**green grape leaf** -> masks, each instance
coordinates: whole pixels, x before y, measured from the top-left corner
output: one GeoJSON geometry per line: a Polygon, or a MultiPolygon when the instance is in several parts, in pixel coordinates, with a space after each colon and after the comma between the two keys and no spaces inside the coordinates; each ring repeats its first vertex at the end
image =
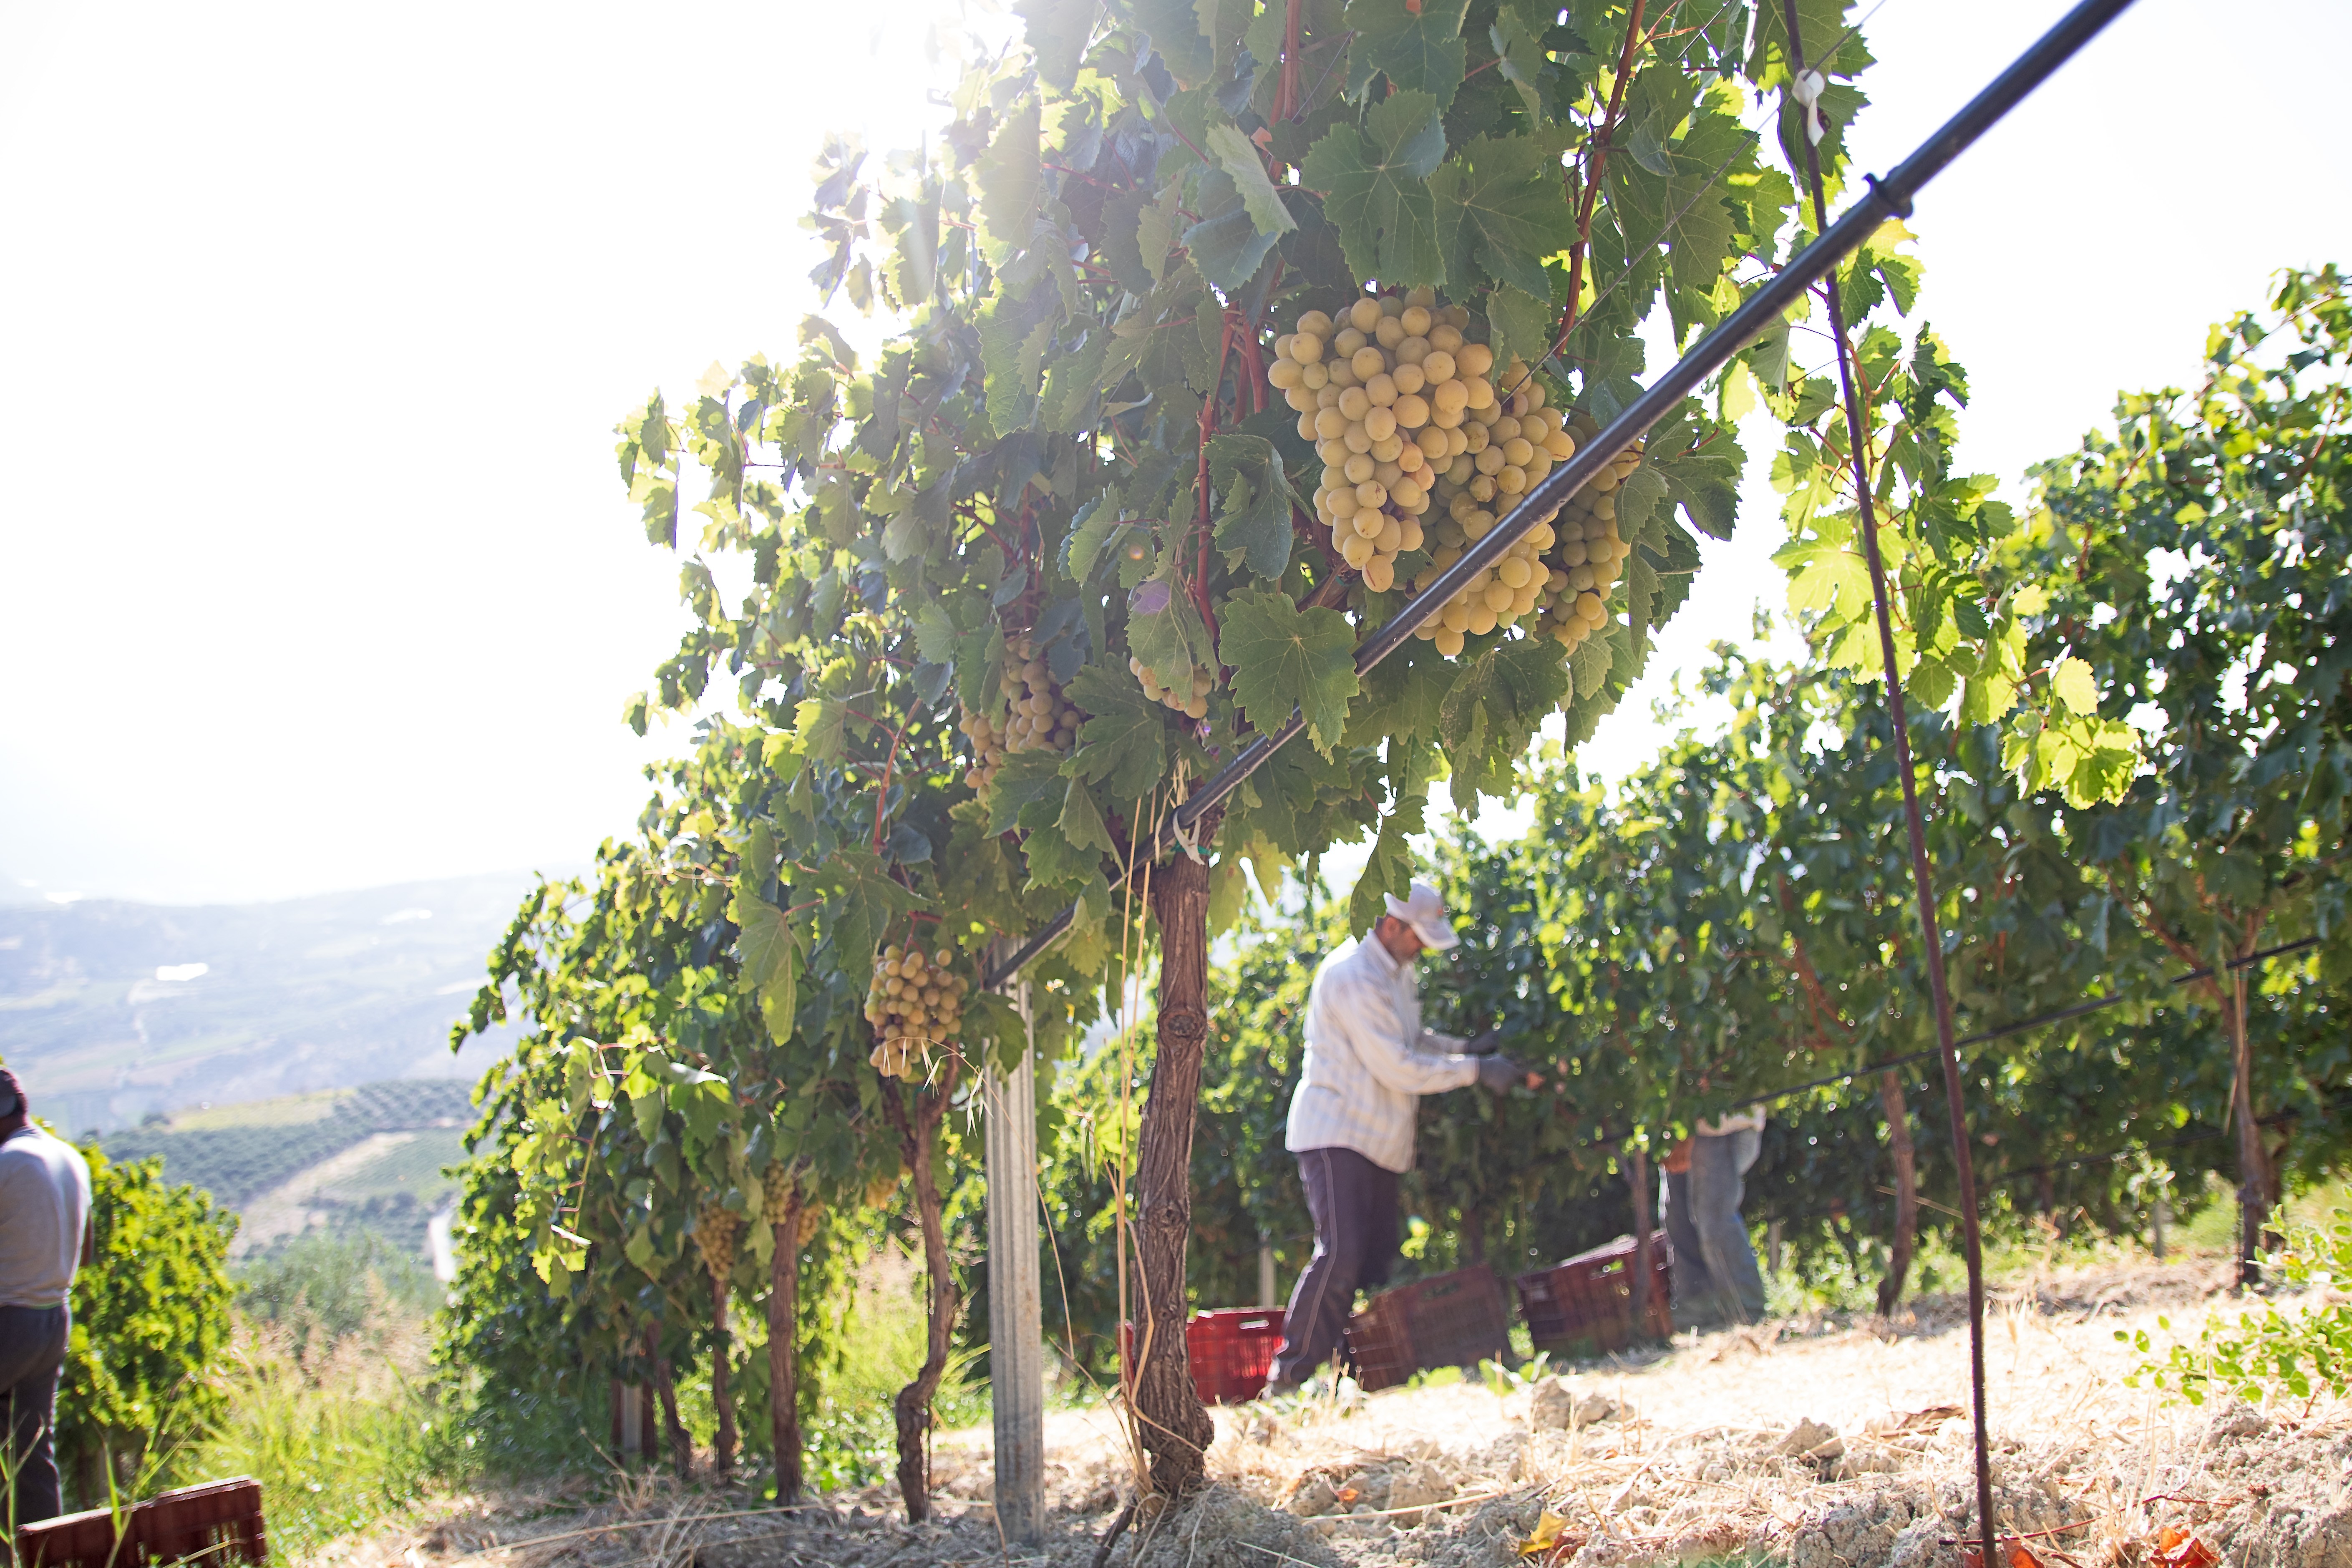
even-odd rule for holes
{"type": "Polygon", "coordinates": [[[1601,637],[1586,637],[1571,653],[1569,661],[1574,682],[1573,700],[1582,703],[1605,689],[1612,668],[1613,658],[1608,640],[1601,637]]]}
{"type": "Polygon", "coordinates": [[[1094,428],[1110,333],[1097,326],[1088,331],[1086,342],[1076,353],[1057,355],[1046,368],[1039,405],[1040,425],[1046,431],[1064,434],[1080,434],[1094,428]]]}
{"type": "Polygon", "coordinates": [[[1333,126],[1310,149],[1300,174],[1308,187],[1325,192],[1325,216],[1338,227],[1346,261],[1358,277],[1414,285],[1444,283],[1444,264],[1436,207],[1426,181],[1445,155],[1445,141],[1438,100],[1424,91],[1399,90],[1367,110],[1362,129],[1344,123],[1333,126]]]}
{"type": "Polygon", "coordinates": [[[1159,782],[1165,767],[1165,709],[1145,698],[1132,679],[1097,664],[1083,668],[1066,689],[1068,699],[1089,716],[1080,727],[1078,747],[1068,765],[1078,776],[1108,788],[1115,798],[1132,801],[1146,796],[1159,782]]]}
{"type": "Polygon", "coordinates": [[[1146,665],[1171,680],[1181,671],[1211,665],[1214,657],[1205,627],[1189,595],[1177,589],[1167,576],[1156,576],[1140,583],[1129,595],[1127,629],[1130,651],[1146,665]]]}
{"type": "Polygon", "coordinates": [[[1515,355],[1533,363],[1549,353],[1559,321],[1548,300],[1536,299],[1509,285],[1498,286],[1489,294],[1486,307],[1492,342],[1500,366],[1515,355]]]}
{"type": "Polygon", "coordinates": [[[1185,88],[1194,87],[1208,78],[1214,66],[1209,40],[1202,31],[1193,0],[1134,0],[1132,10],[1135,25],[1142,29],[1171,75],[1185,88]]]}
{"type": "Polygon", "coordinates": [[[1091,848],[1107,853],[1114,851],[1116,847],[1091,792],[1083,779],[1072,778],[1066,792],[1065,802],[1055,825],[1061,835],[1075,850],[1091,848]]]}
{"type": "Polygon", "coordinates": [[[1252,226],[1262,235],[1275,237],[1296,230],[1297,225],[1268,175],[1258,151],[1239,127],[1227,121],[1212,125],[1207,132],[1207,148],[1236,188],[1252,226]]]}
{"type": "Polygon", "coordinates": [[[1295,705],[1306,721],[1307,738],[1318,751],[1328,752],[1340,742],[1350,700],[1360,688],[1353,664],[1354,633],[1344,614],[1329,608],[1302,609],[1279,591],[1249,589],[1228,598],[1219,640],[1218,658],[1234,670],[1233,691],[1243,714],[1261,731],[1272,731],[1286,724],[1295,705]]]}
{"type": "Polygon", "coordinates": [[[1433,644],[1413,638],[1362,676],[1362,699],[1351,709],[1345,744],[1351,746],[1376,745],[1391,735],[1427,735],[1436,733],[1441,703],[1454,674],[1454,665],[1438,653],[1433,644]]]}
{"type": "Polygon", "coordinates": [[[1043,194],[1043,172],[1040,158],[1040,106],[1034,96],[1005,120],[980,161],[977,181],[984,249],[1000,264],[1029,246],[1043,194]]]}
{"type": "Polygon", "coordinates": [[[1502,0],[1489,31],[1489,39],[1496,52],[1497,72],[1517,89],[1529,118],[1540,126],[1548,119],[1538,75],[1548,62],[1542,37],[1558,11],[1531,0],[1502,0]]]}
{"type": "Polygon", "coordinates": [[[738,988],[755,994],[772,1038],[780,1043],[791,1038],[796,1007],[797,939],[782,910],[754,894],[739,877],[728,917],[739,927],[738,950],[741,962],[738,988]]]}
{"type": "Polygon", "coordinates": [[[1254,574],[1269,581],[1279,578],[1289,563],[1292,552],[1292,498],[1279,453],[1264,437],[1228,434],[1213,437],[1209,444],[1212,480],[1221,504],[1213,539],[1221,550],[1240,554],[1254,574]]]}
{"type": "Polygon", "coordinates": [[[1349,896],[1349,925],[1351,932],[1362,937],[1385,911],[1387,896],[1408,897],[1416,860],[1408,837],[1423,828],[1423,802],[1417,795],[1398,801],[1396,809],[1384,818],[1362,871],[1349,896]]]}
{"type": "Polygon", "coordinates": [[[811,698],[797,703],[794,738],[803,755],[828,762],[838,760],[845,746],[845,729],[848,715],[844,704],[829,699],[811,698]]]}
{"type": "MultiPolygon", "coordinates": [[[[1229,293],[1238,289],[1257,273],[1279,236],[1261,227],[1248,208],[1246,197],[1221,168],[1211,168],[1199,175],[1197,198],[1201,218],[1185,230],[1182,238],[1191,260],[1202,278],[1229,293]]],[[[1206,378],[1215,368],[1213,347],[1194,388],[1206,392],[1206,378]]],[[[1202,331],[1206,334],[1209,318],[1202,317],[1202,331]]]]}
{"type": "Polygon", "coordinates": [[[1475,261],[1493,278],[1549,306],[1551,287],[1543,261],[1568,249],[1576,238],[1573,213],[1563,198],[1559,145],[1549,137],[1476,137],[1459,148],[1428,181],[1441,215],[1454,212],[1474,242],[1475,261]]]}
{"type": "Polygon", "coordinates": [[[1024,828],[1034,830],[1048,826],[1055,821],[1066,787],[1061,771],[1063,759],[1058,752],[1044,748],[1009,752],[1000,764],[989,795],[989,832],[995,836],[1024,828]]]}
{"type": "Polygon", "coordinates": [[[1419,15],[1408,10],[1402,0],[1351,0],[1345,13],[1345,26],[1356,33],[1349,52],[1349,98],[1361,100],[1375,74],[1386,74],[1396,90],[1428,92],[1441,110],[1450,103],[1462,82],[1467,60],[1466,46],[1461,35],[1469,0],[1424,0],[1419,15]]]}
{"type": "Polygon", "coordinates": [[[919,897],[893,878],[880,858],[863,847],[844,846],[824,859],[813,880],[825,891],[820,908],[824,927],[834,942],[835,963],[853,969],[869,962],[888,925],[919,905],[919,897]]]}
{"type": "Polygon", "coordinates": [[[1015,0],[1012,9],[1024,20],[1024,34],[1035,58],[1038,74],[1048,85],[1066,94],[1072,90],[1098,13],[1099,0],[1015,0]]]}
{"type": "Polygon", "coordinates": [[[2078,657],[2069,657],[2059,661],[2051,673],[2052,692],[2069,712],[2080,717],[2095,717],[2099,701],[2094,671],[2088,662],[2078,657]]]}
{"type": "Polygon", "coordinates": [[[1452,794],[1458,809],[1473,810],[1479,795],[1497,793],[1528,749],[1538,723],[1570,689],[1570,677],[1558,657],[1557,645],[1546,639],[1516,639],[1499,642],[1464,665],[1440,709],[1440,731],[1453,771],[1452,794]]]}

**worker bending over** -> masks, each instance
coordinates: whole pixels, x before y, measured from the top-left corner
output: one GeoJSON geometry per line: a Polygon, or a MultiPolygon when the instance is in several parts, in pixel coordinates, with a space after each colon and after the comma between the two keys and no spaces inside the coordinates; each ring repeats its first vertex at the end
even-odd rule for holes
{"type": "Polygon", "coordinates": [[[1423,950],[1449,950],[1459,942],[1435,889],[1416,880],[1405,900],[1388,897],[1386,911],[1368,937],[1325,960],[1313,981],[1306,1013],[1304,1062],[1289,1111],[1286,1145],[1297,1156],[1315,1232],[1315,1250],[1292,1295],[1266,1393],[1293,1391],[1339,1350],[1358,1289],[1385,1283],[1400,1247],[1399,1178],[1413,1163],[1416,1100],[1477,1082],[1498,1093],[1524,1076],[1522,1068],[1492,1052],[1499,1042],[1499,1030],[1466,1041],[1422,1028],[1416,961],[1423,950]]]}

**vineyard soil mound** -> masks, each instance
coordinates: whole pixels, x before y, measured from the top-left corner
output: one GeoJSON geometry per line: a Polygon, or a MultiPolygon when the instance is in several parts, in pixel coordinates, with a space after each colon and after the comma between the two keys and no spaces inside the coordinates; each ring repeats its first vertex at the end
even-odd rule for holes
{"type": "MultiPolygon", "coordinates": [[[[1297,1563],[1501,1568],[1533,1538],[1551,1543],[1532,1560],[1586,1568],[1633,1568],[1746,1558],[1802,1568],[1951,1568],[1971,1493],[1965,1330],[1951,1303],[1929,1297],[1894,1323],[1825,1314],[1702,1336],[1499,1392],[1470,1380],[1354,1396],[1218,1408],[1208,1493],[1133,1529],[1110,1559],[1119,1568],[1297,1563]]],[[[2140,1358],[2115,1340],[2116,1330],[2193,1335],[2204,1301],[2227,1313],[2225,1268],[2205,1263],[2043,1272],[1996,1293],[1989,1328],[1996,1482],[2005,1531],[2029,1533],[2042,1563],[2113,1567],[2151,1561],[2160,1529],[2190,1531],[2231,1568],[2352,1568],[2352,1410],[2331,1401],[2169,1405],[2123,1382],[2140,1358]]],[[[429,1521],[342,1543],[334,1568],[758,1567],[802,1563],[1087,1564],[1125,1497],[1129,1466],[1114,1416],[1089,1409],[1054,1412],[1047,1423],[1049,1539],[1040,1553],[1006,1552],[993,1524],[987,1431],[941,1433],[936,1446],[940,1521],[908,1528],[886,1487],[781,1516],[742,1495],[686,1494],[650,1479],[602,1501],[546,1492],[454,1500],[429,1521]]]]}

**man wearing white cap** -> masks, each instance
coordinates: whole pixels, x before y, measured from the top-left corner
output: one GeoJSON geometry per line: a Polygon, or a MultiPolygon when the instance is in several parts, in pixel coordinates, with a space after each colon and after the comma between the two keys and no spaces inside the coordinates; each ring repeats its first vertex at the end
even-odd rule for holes
{"type": "Polygon", "coordinates": [[[1423,950],[1444,951],[1459,942],[1435,889],[1417,880],[1404,900],[1391,896],[1369,937],[1328,957],[1315,976],[1307,1008],[1303,1070],[1289,1112],[1286,1146],[1297,1155],[1315,1229],[1315,1249],[1286,1309],[1285,1339],[1272,1367],[1268,1394],[1296,1389],[1339,1349],[1357,1290],[1386,1281],[1399,1246],[1398,1179],[1412,1163],[1417,1099],[1477,1082],[1498,1093],[1524,1076],[1522,1068],[1492,1052],[1501,1037],[1496,1030],[1467,1042],[1422,1028],[1415,960],[1423,950]]]}

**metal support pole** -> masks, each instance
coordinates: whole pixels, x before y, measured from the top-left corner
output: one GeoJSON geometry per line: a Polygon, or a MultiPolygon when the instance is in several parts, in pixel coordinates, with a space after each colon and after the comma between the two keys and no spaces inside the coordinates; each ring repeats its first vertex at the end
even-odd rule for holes
{"type": "Polygon", "coordinates": [[[994,1432],[994,1503],[999,1527],[1006,1542],[1028,1546],[1041,1543],[1045,1521],[1043,1433],[1044,1387],[1034,1027],[1029,982],[1024,975],[1013,981],[1011,994],[1023,1019],[1025,1036],[1019,1067],[1008,1073],[991,1064],[984,1075],[985,1169],[990,1251],[990,1357],[994,1432]]]}

